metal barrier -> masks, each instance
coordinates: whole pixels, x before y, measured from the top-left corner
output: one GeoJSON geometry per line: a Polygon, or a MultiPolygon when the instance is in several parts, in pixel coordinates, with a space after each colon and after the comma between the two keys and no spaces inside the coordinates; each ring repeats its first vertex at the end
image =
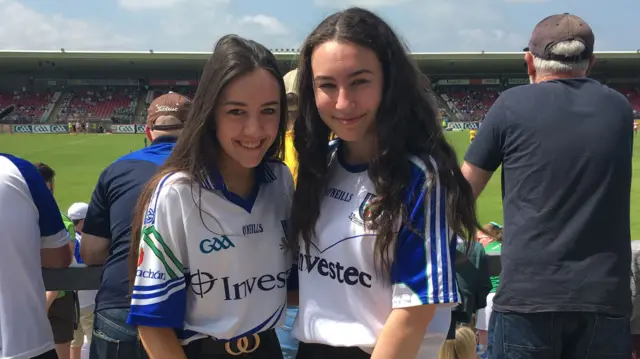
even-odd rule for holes
{"type": "Polygon", "coordinates": [[[102,271],[102,266],[92,266],[94,267],[55,269],[43,269],[42,271],[46,290],[54,291],[77,290],[94,290],[99,289],[102,271]]]}
{"type": "MultiPolygon", "coordinates": [[[[99,289],[102,270],[102,266],[91,266],[93,267],[77,268],[55,269],[42,269],[43,276],[46,289],[51,291],[88,290],[94,290],[99,289]]],[[[499,275],[501,268],[500,255],[487,255],[488,267],[490,276],[495,276],[499,275]]]]}

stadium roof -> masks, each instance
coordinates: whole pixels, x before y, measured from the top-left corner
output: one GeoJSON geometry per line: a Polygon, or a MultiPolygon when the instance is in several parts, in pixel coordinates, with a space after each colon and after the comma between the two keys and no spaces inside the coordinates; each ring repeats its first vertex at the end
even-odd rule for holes
{"type": "MultiPolygon", "coordinates": [[[[53,70],[66,73],[103,72],[156,72],[170,69],[176,71],[199,71],[210,54],[206,52],[154,52],[153,50],[133,52],[101,51],[102,52],[61,51],[0,51],[0,65],[5,73],[30,73],[53,70]]],[[[423,71],[431,75],[467,75],[523,73],[524,64],[522,52],[463,52],[458,53],[412,53],[423,71]]],[[[637,74],[640,70],[640,50],[625,52],[596,52],[597,62],[594,68],[595,73],[603,72],[610,75],[624,75],[637,74]]],[[[276,56],[285,71],[295,67],[298,54],[294,52],[277,52],[276,56]]]]}

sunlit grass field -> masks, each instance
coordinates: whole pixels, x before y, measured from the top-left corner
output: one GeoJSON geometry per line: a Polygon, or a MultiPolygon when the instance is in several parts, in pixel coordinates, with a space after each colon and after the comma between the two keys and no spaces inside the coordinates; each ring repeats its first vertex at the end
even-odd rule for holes
{"type": "MultiPolygon", "coordinates": [[[[78,201],[88,202],[99,175],[106,166],[121,156],[144,146],[144,135],[100,135],[36,134],[0,134],[0,153],[10,153],[34,162],[44,162],[56,170],[55,196],[62,211],[66,211],[71,203],[78,201]]],[[[502,211],[500,181],[500,174],[496,173],[480,197],[478,206],[481,223],[492,221],[502,222],[502,211]]],[[[640,239],[640,140],[636,140],[634,146],[633,181],[631,196],[631,230],[633,239],[640,239]]],[[[448,137],[457,150],[461,162],[468,145],[468,132],[447,132],[448,137]]]]}

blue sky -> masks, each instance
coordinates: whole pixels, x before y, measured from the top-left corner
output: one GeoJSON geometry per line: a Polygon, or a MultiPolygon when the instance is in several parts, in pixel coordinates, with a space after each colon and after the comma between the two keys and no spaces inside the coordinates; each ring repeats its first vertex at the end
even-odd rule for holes
{"type": "Polygon", "coordinates": [[[612,0],[608,1],[584,0],[131,0],[0,0],[3,16],[0,26],[0,49],[56,50],[62,48],[69,50],[111,50],[210,51],[217,38],[228,33],[234,33],[254,39],[271,48],[293,48],[299,46],[306,35],[326,16],[349,5],[358,5],[375,11],[388,21],[407,42],[412,52],[493,51],[520,51],[524,47],[534,25],[545,16],[556,13],[571,12],[583,17],[595,30],[597,51],[623,51],[640,49],[640,0],[612,0]]]}

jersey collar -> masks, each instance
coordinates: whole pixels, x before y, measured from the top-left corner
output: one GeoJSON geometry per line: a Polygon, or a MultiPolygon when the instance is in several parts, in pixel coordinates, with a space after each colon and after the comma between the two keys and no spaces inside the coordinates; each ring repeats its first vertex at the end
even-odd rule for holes
{"type": "Polygon", "coordinates": [[[206,189],[220,191],[226,199],[250,213],[257,198],[261,184],[273,182],[276,178],[275,174],[271,170],[263,160],[254,170],[255,178],[255,185],[249,197],[244,198],[228,190],[221,175],[217,169],[210,172],[201,185],[206,189]]]}

